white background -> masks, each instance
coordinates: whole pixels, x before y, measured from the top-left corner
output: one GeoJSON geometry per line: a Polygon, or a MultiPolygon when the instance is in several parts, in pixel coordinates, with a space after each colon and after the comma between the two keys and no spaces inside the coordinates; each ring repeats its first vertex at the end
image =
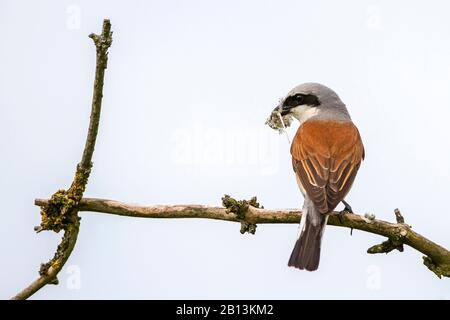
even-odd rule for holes
{"type": "MultiPolygon", "coordinates": [[[[146,204],[169,204],[192,203],[218,205],[225,192],[242,199],[255,195],[266,208],[300,207],[303,201],[294,180],[286,138],[264,125],[265,119],[281,97],[298,83],[314,81],[330,86],[342,97],[360,131],[366,148],[366,157],[348,199],[357,213],[374,213],[380,219],[394,221],[393,208],[400,208],[409,224],[417,231],[448,248],[450,244],[449,180],[450,56],[450,6],[444,1],[232,1],[0,1],[0,184],[2,228],[0,235],[0,298],[8,298],[36,278],[39,264],[50,259],[61,236],[50,232],[35,234],[32,227],[40,223],[39,209],[33,205],[34,198],[46,198],[59,188],[68,187],[82,152],[88,124],[96,53],[87,34],[101,31],[102,18],[110,17],[114,33],[105,83],[102,116],[91,178],[85,195],[146,204]]],[[[425,298],[450,299],[449,280],[440,280],[422,264],[421,254],[407,247],[403,253],[395,252],[385,255],[367,255],[367,248],[384,240],[379,236],[329,226],[325,234],[320,269],[311,274],[286,267],[298,231],[295,225],[259,225],[255,236],[239,234],[239,224],[205,220],[150,220],[84,213],[77,247],[59,277],[61,285],[43,288],[32,298],[302,298],[425,298]]],[[[295,122],[289,132],[292,138],[297,126],[295,122]]]]}

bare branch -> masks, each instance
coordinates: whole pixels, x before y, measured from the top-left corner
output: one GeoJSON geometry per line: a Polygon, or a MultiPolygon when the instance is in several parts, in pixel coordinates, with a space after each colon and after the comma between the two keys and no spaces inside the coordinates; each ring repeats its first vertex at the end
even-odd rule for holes
{"type": "MultiPolygon", "coordinates": [[[[83,198],[77,208],[80,211],[90,211],[131,217],[150,218],[200,218],[220,220],[243,223],[250,225],[274,223],[293,223],[298,224],[301,217],[301,211],[294,209],[267,209],[257,208],[247,203],[247,208],[244,214],[232,212],[225,207],[215,207],[200,205],[169,205],[145,206],[128,204],[112,200],[83,198]]],[[[386,253],[405,244],[424,254],[424,264],[438,276],[450,277],[450,252],[444,248],[412,230],[406,223],[392,223],[376,219],[371,215],[371,219],[355,214],[345,214],[341,220],[338,216],[339,212],[333,212],[328,219],[328,225],[351,228],[383,236],[388,238],[387,243],[369,248],[367,253],[386,253]]],[[[48,200],[36,199],[35,204],[39,206],[46,205],[48,200]]],[[[223,201],[225,205],[229,204],[229,200],[223,201]]]]}
{"type": "Polygon", "coordinates": [[[57,191],[45,205],[41,206],[41,226],[34,228],[38,232],[45,230],[52,230],[56,232],[64,230],[64,234],[54,256],[49,262],[42,264],[39,272],[40,277],[27,287],[11,299],[18,300],[26,299],[47,284],[58,284],[57,276],[60,271],[68,259],[76,243],[80,225],[77,208],[85,190],[91,170],[92,164],[92,157],[94,150],[99,124],[103,91],[104,75],[107,64],[108,56],[107,51],[112,42],[112,38],[111,25],[109,20],[105,19],[103,23],[103,30],[100,36],[92,34],[90,36],[94,41],[96,48],[96,68],[90,122],[86,141],[81,161],[78,165],[73,182],[67,191],[63,190],[57,191]]]}
{"type": "Polygon", "coordinates": [[[82,159],[80,163],[80,167],[87,169],[91,167],[92,165],[91,161],[94,150],[99,125],[103,94],[104,76],[108,60],[108,50],[112,43],[112,38],[111,25],[109,19],[104,19],[102,33],[100,36],[91,33],[89,36],[93,40],[96,47],[96,68],[93,93],[92,104],[89,128],[82,159]]]}

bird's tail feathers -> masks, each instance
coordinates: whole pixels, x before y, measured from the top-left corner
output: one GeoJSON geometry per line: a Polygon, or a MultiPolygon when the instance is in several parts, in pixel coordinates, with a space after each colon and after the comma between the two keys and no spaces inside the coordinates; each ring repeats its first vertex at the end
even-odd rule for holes
{"type": "Polygon", "coordinates": [[[300,226],[300,233],[290,257],[288,265],[296,268],[311,271],[317,270],[320,260],[321,242],[325,227],[327,222],[328,216],[319,212],[313,204],[309,204],[303,209],[304,216],[302,219],[300,226]]]}

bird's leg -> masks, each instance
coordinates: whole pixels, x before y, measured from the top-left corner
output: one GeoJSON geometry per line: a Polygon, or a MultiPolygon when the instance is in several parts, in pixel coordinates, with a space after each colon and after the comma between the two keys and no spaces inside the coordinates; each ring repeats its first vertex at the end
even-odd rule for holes
{"type": "Polygon", "coordinates": [[[345,206],[343,211],[349,213],[353,213],[352,207],[351,207],[349,203],[348,203],[344,200],[341,201],[344,205],[345,206]]]}
{"type": "Polygon", "coordinates": [[[343,218],[345,214],[349,213],[353,213],[352,207],[344,200],[341,201],[344,205],[345,206],[343,210],[339,212],[338,217],[341,224],[343,223],[343,218]]]}

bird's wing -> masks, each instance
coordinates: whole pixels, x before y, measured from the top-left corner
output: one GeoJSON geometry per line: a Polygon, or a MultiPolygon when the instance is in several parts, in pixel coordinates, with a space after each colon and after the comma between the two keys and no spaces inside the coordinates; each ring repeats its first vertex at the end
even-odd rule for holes
{"type": "Polygon", "coordinates": [[[346,195],[350,189],[360,165],[364,157],[364,148],[358,131],[352,122],[311,121],[311,120],[302,124],[298,130],[291,147],[292,161],[294,170],[305,191],[316,207],[322,213],[327,213],[333,210],[346,195]]]}

